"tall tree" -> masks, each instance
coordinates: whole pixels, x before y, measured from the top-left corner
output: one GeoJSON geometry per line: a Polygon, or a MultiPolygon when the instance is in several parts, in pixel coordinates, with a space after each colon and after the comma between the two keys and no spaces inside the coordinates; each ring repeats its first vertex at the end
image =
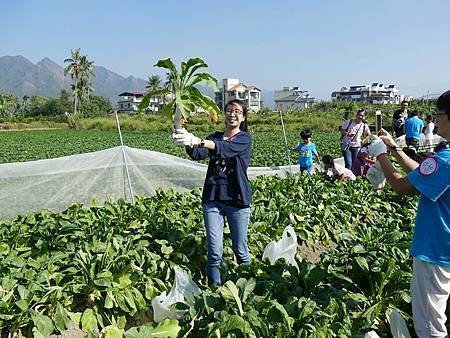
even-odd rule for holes
{"type": "Polygon", "coordinates": [[[70,73],[73,83],[71,87],[74,98],[74,114],[78,113],[77,112],[77,106],[79,98],[79,84],[81,77],[81,65],[80,67],[81,59],[81,54],[79,48],[71,51],[71,58],[65,59],[63,63],[69,63],[64,70],[64,75],[67,75],[67,73],[70,73]]]}
{"type": "Polygon", "coordinates": [[[90,93],[93,89],[91,85],[91,76],[95,76],[94,69],[93,71],[93,66],[94,62],[89,60],[86,55],[82,55],[80,61],[80,65],[81,79],[84,80],[83,85],[83,87],[81,91],[84,95],[85,92],[87,95],[87,99],[89,100],[90,93]]]}
{"type": "Polygon", "coordinates": [[[12,115],[15,113],[16,109],[18,106],[18,102],[17,97],[13,94],[6,94],[0,93],[0,114],[8,115],[12,115]]]}
{"type": "Polygon", "coordinates": [[[147,83],[146,87],[149,91],[150,92],[161,88],[161,82],[162,82],[161,78],[157,75],[153,75],[148,77],[147,83]]]}
{"type": "MultiPolygon", "coordinates": [[[[152,92],[161,88],[162,79],[157,75],[153,75],[148,77],[146,88],[148,92],[152,92]]],[[[157,101],[158,102],[158,109],[165,105],[165,95],[160,95],[155,97],[155,105],[157,101]],[[159,104],[159,103],[160,98],[162,100],[161,104],[159,104]]],[[[148,109],[152,110],[155,111],[149,107],[148,107],[148,109]]]]}
{"type": "Polygon", "coordinates": [[[64,62],[68,64],[64,70],[64,74],[70,73],[73,83],[71,87],[72,89],[72,94],[74,98],[74,114],[77,114],[77,107],[81,106],[81,102],[85,97],[89,98],[90,92],[92,89],[90,80],[91,76],[95,76],[93,69],[93,63],[95,62],[89,60],[86,55],[81,55],[79,48],[75,50],[71,50],[71,58],[65,59],[64,62]]]}
{"type": "Polygon", "coordinates": [[[212,122],[219,111],[219,109],[214,101],[209,97],[202,94],[195,86],[201,84],[211,87],[218,92],[218,87],[216,79],[207,73],[202,73],[196,72],[202,68],[206,68],[207,64],[200,58],[192,58],[185,62],[181,62],[180,70],[178,70],[170,58],[157,61],[155,66],[168,69],[168,87],[154,90],[145,95],[139,106],[141,110],[147,109],[151,97],[157,95],[170,95],[170,100],[163,109],[163,112],[173,117],[175,128],[181,128],[183,119],[187,119],[190,114],[195,112],[197,108],[203,108],[209,115],[212,122]]]}

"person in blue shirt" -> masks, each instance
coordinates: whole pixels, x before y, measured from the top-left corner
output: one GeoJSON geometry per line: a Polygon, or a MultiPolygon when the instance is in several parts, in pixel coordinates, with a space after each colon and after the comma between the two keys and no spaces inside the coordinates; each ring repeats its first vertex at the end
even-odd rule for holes
{"type": "Polygon", "coordinates": [[[210,157],[202,194],[202,207],[206,231],[207,251],[207,275],[209,284],[220,285],[221,281],[220,268],[223,251],[223,236],[224,220],[226,219],[231,232],[232,248],[239,264],[248,265],[250,261],[247,239],[248,226],[250,214],[250,205],[252,201],[252,193],[247,173],[251,157],[252,138],[247,129],[247,107],[241,100],[230,100],[225,107],[225,131],[215,133],[203,139],[197,137],[183,129],[176,130],[172,137],[175,143],[186,146],[187,153],[193,160],[200,160],[210,157]]]}
{"type": "Polygon", "coordinates": [[[311,141],[312,134],[311,130],[308,129],[301,131],[300,136],[303,142],[299,144],[291,150],[300,153],[298,162],[300,167],[301,174],[305,171],[311,174],[313,172],[313,168],[314,160],[318,163],[320,162],[320,158],[318,154],[316,145],[311,141]]]}
{"type": "Polygon", "coordinates": [[[446,319],[445,313],[450,292],[450,149],[448,145],[450,138],[450,90],[441,95],[436,102],[437,107],[436,124],[439,129],[439,133],[446,141],[435,149],[435,154],[422,160],[420,164],[409,158],[397,145],[391,136],[385,132],[369,146],[369,154],[377,157],[387,180],[397,194],[404,195],[420,194],[419,202],[410,252],[413,257],[413,273],[411,287],[411,296],[414,327],[418,337],[447,337],[446,319]],[[387,155],[387,147],[408,175],[404,176],[394,169],[387,155]]]}
{"type": "Polygon", "coordinates": [[[418,112],[415,110],[410,113],[410,117],[405,121],[405,141],[407,146],[413,146],[416,150],[418,149],[422,131],[424,127],[424,123],[418,116],[418,112]]]}

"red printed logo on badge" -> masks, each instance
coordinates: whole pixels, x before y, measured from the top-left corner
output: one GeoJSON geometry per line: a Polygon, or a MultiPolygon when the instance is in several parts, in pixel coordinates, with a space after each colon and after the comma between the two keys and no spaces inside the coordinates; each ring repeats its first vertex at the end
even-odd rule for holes
{"type": "Polygon", "coordinates": [[[429,157],[422,161],[419,166],[419,173],[424,176],[428,176],[431,175],[437,171],[438,165],[437,160],[433,157],[429,157]]]}

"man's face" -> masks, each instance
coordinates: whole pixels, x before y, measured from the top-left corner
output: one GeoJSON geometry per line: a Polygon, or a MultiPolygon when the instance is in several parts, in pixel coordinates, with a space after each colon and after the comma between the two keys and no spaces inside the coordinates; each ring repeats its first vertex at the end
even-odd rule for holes
{"type": "Polygon", "coordinates": [[[443,111],[438,111],[435,118],[436,118],[436,125],[442,133],[443,134],[450,134],[450,120],[447,114],[443,111]]]}
{"type": "Polygon", "coordinates": [[[401,109],[403,109],[403,110],[408,108],[408,103],[405,102],[401,104],[401,109]]]}

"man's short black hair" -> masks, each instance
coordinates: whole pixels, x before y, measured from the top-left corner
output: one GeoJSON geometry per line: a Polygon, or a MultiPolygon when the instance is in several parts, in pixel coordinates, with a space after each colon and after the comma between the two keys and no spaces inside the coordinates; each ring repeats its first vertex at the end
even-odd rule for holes
{"type": "Polygon", "coordinates": [[[301,131],[300,135],[303,140],[307,140],[307,139],[312,137],[312,133],[310,129],[306,129],[301,131]]]}
{"type": "Polygon", "coordinates": [[[450,119],[450,90],[449,90],[445,92],[437,99],[436,105],[438,110],[446,113],[448,118],[450,119]]]}
{"type": "Polygon", "coordinates": [[[408,104],[410,103],[406,100],[404,100],[400,103],[403,104],[405,103],[408,104]]]}
{"type": "Polygon", "coordinates": [[[420,113],[416,110],[412,110],[410,113],[410,117],[414,116],[418,116],[419,114],[420,113]]]}

